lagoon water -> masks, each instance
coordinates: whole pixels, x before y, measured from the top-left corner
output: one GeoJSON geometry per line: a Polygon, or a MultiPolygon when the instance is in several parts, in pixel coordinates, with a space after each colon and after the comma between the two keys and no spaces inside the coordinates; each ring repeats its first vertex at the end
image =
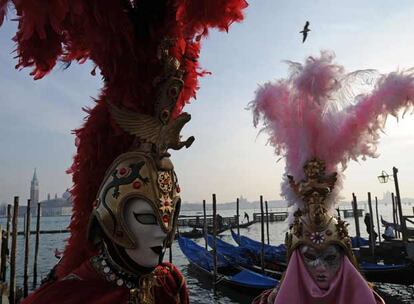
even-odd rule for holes
{"type": "MultiPolygon", "coordinates": [[[[173,243],[173,263],[177,265],[186,277],[189,290],[191,303],[197,304],[206,303],[246,304],[251,302],[253,297],[248,295],[238,293],[230,289],[221,287],[214,293],[212,289],[212,284],[203,277],[199,277],[190,265],[178,246],[177,242],[173,243]]],[[[61,234],[40,234],[40,248],[38,260],[38,273],[41,278],[45,277],[58,260],[54,256],[55,249],[63,250],[65,241],[69,236],[68,232],[61,234]]],[[[377,284],[380,290],[388,292],[392,297],[387,299],[387,303],[414,303],[414,285],[410,286],[404,286],[389,284],[377,284]]],[[[41,230],[45,230],[66,229],[70,221],[70,217],[41,217],[41,230]]],[[[283,242],[287,226],[286,222],[274,222],[269,224],[270,238],[270,244],[279,244],[283,242]]],[[[23,275],[24,241],[23,236],[19,236],[18,241],[17,270],[17,285],[22,287],[23,275]]],[[[260,241],[260,224],[256,223],[249,227],[241,230],[241,234],[260,241]]],[[[379,204],[379,213],[385,220],[392,221],[391,204],[385,205],[379,204]]],[[[35,237],[33,234],[30,240],[30,266],[29,268],[30,280],[32,280],[33,264],[33,257],[35,237]]],[[[403,204],[403,211],[405,215],[413,215],[413,205],[403,204]]],[[[218,205],[218,213],[223,216],[232,216],[236,213],[231,210],[220,210],[220,205],[218,205]]],[[[226,231],[220,235],[223,240],[234,244],[229,231],[226,231]]],[[[348,219],[350,234],[355,236],[355,227],[353,218],[348,219]]],[[[363,218],[360,218],[361,235],[364,237],[368,236],[364,225],[363,218]]],[[[248,209],[239,211],[242,216],[246,212],[249,214],[251,219],[254,212],[259,212],[259,210],[248,209]]],[[[183,211],[181,215],[202,215],[202,213],[190,212],[183,211]]],[[[23,225],[22,218],[19,218],[19,231],[23,231],[23,225]]],[[[33,230],[35,230],[35,219],[32,218],[31,225],[33,230]]],[[[5,219],[0,219],[0,223],[5,228],[5,219]]],[[[199,238],[198,243],[204,244],[203,240],[199,238]]],[[[168,259],[168,253],[165,258],[168,259]]]]}

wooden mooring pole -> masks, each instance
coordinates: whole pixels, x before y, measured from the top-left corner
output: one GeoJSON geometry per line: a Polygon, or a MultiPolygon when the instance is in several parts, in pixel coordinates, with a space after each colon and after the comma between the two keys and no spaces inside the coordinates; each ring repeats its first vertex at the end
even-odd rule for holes
{"type": "Polygon", "coordinates": [[[396,193],[396,203],[398,207],[399,218],[401,227],[402,233],[403,242],[407,242],[408,240],[406,225],[405,219],[404,219],[403,215],[401,199],[399,187],[398,178],[398,169],[395,167],[393,167],[393,176],[396,193]]]}
{"type": "Polygon", "coordinates": [[[212,246],[213,252],[213,280],[214,291],[216,287],[217,277],[217,258],[216,245],[217,225],[217,219],[216,200],[216,194],[213,194],[212,196],[213,212],[213,242],[212,246]]]}
{"type": "Polygon", "coordinates": [[[10,231],[11,211],[11,207],[12,207],[9,203],[7,206],[7,213],[6,234],[4,240],[4,242],[2,242],[2,257],[3,255],[5,257],[4,262],[2,259],[1,278],[1,279],[4,283],[6,280],[7,258],[9,255],[9,247],[10,231]]]}
{"type": "Polygon", "coordinates": [[[238,240],[240,243],[240,235],[239,218],[239,198],[237,198],[236,203],[236,218],[237,232],[238,240]]]}
{"type": "Polygon", "coordinates": [[[41,205],[39,201],[37,204],[37,212],[36,231],[35,249],[34,258],[33,277],[33,288],[34,290],[37,286],[37,263],[39,250],[40,230],[40,221],[41,209],[41,205]]]}
{"type": "Polygon", "coordinates": [[[261,252],[260,256],[261,260],[261,268],[263,274],[264,272],[264,234],[264,216],[263,201],[263,197],[264,196],[260,195],[260,201],[261,219],[261,252]]]}
{"type": "MultiPolygon", "coordinates": [[[[391,196],[392,200],[392,205],[393,211],[392,209],[393,215],[393,219],[394,227],[396,227],[395,225],[399,224],[398,223],[398,221],[396,212],[397,208],[396,210],[395,196],[393,192],[391,196]]],[[[400,233],[399,233],[398,229],[394,229],[396,239],[400,237],[400,233]]]]}
{"type": "Polygon", "coordinates": [[[375,196],[375,201],[376,215],[377,221],[378,233],[379,243],[381,243],[381,227],[379,221],[378,203],[378,201],[377,196],[376,198],[375,196]]]}
{"type": "Polygon", "coordinates": [[[12,215],[12,214],[11,210],[12,206],[13,205],[9,204],[7,206],[7,221],[6,225],[7,235],[8,233],[7,237],[9,240],[10,234],[10,226],[12,215]]]}
{"type": "Polygon", "coordinates": [[[16,286],[16,262],[17,242],[18,220],[19,197],[15,196],[14,199],[13,213],[12,222],[12,242],[11,246],[10,267],[10,271],[9,294],[9,300],[10,304],[15,304],[16,300],[15,296],[16,286]]]}
{"type": "Polygon", "coordinates": [[[353,198],[352,203],[353,215],[354,217],[356,230],[357,240],[356,244],[358,248],[360,245],[359,241],[360,237],[360,231],[358,213],[358,207],[356,195],[353,192],[352,194],[353,198]]]}
{"type": "Polygon", "coordinates": [[[25,237],[25,247],[24,264],[24,268],[23,289],[23,296],[27,298],[28,292],[28,271],[29,253],[30,247],[29,249],[30,233],[31,230],[30,223],[31,216],[30,211],[31,205],[31,201],[32,200],[28,199],[27,204],[25,218],[26,216],[25,237]]]}
{"type": "MultiPolygon", "coordinates": [[[[0,259],[0,273],[2,278],[3,276],[3,268],[5,271],[5,265],[7,258],[5,252],[5,245],[6,241],[5,240],[6,232],[0,224],[0,254],[1,252],[0,259]]],[[[0,297],[2,294],[2,285],[0,281],[0,297]]],[[[1,302],[0,300],[0,304],[2,304],[1,302]]]]}
{"type": "Polygon", "coordinates": [[[204,221],[203,222],[203,233],[205,244],[205,249],[208,250],[208,243],[207,238],[208,230],[206,212],[206,202],[207,201],[203,200],[203,217],[204,221]]]}
{"type": "Polygon", "coordinates": [[[270,245],[269,228],[269,219],[268,206],[268,202],[266,199],[265,203],[266,217],[266,228],[267,240],[267,244],[270,245]]]}
{"type": "Polygon", "coordinates": [[[375,256],[375,234],[374,225],[373,214],[371,197],[371,193],[369,191],[368,193],[368,203],[370,215],[370,244],[372,256],[375,256]]]}

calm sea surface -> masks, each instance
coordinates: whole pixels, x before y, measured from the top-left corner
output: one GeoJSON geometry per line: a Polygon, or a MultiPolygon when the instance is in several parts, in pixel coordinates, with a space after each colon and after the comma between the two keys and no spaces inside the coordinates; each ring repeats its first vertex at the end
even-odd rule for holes
{"type": "MultiPolygon", "coordinates": [[[[187,260],[183,255],[176,242],[173,245],[173,263],[177,265],[181,270],[186,278],[190,293],[190,297],[191,303],[223,303],[234,304],[238,303],[243,304],[251,303],[252,297],[244,294],[240,294],[230,289],[219,288],[214,294],[211,283],[203,277],[199,277],[189,264],[187,260]]],[[[70,235],[69,234],[44,234],[40,235],[40,249],[38,261],[38,272],[41,278],[45,277],[49,271],[58,260],[54,257],[54,252],[56,248],[60,250],[64,248],[65,241],[70,235]]],[[[393,296],[386,303],[414,303],[414,286],[404,286],[389,284],[377,284],[380,289],[387,292],[393,296]]],[[[41,220],[41,230],[47,230],[64,229],[69,225],[70,217],[43,217],[41,220]]],[[[271,244],[279,244],[283,242],[285,233],[287,230],[287,224],[283,222],[274,222],[269,225],[271,244]]],[[[21,235],[18,239],[17,274],[18,285],[22,286],[23,276],[24,240],[21,235]]],[[[255,224],[247,228],[241,230],[241,234],[260,241],[260,224],[255,224]]],[[[379,212],[385,220],[392,221],[391,204],[383,205],[379,204],[379,212]]],[[[33,234],[30,241],[30,254],[31,252],[29,272],[31,276],[33,269],[33,255],[35,238],[33,234]]],[[[403,207],[405,215],[413,215],[413,205],[404,204],[403,207]]],[[[236,213],[231,210],[220,210],[220,206],[218,206],[218,212],[223,216],[232,216],[236,213]]],[[[234,244],[229,231],[225,231],[221,236],[223,240],[234,244]]],[[[361,236],[367,236],[363,218],[360,218],[361,236]]],[[[353,219],[348,219],[350,224],[349,228],[351,235],[355,235],[355,227],[353,219]]],[[[243,215],[245,211],[249,214],[251,219],[254,212],[260,211],[250,209],[248,210],[241,210],[240,214],[243,215]]],[[[194,215],[203,213],[189,212],[182,211],[182,215],[194,215]]],[[[19,231],[23,230],[23,223],[21,218],[19,218],[19,231]]],[[[35,230],[35,219],[32,217],[32,230],[35,230]]],[[[0,223],[5,227],[5,219],[0,219],[0,223]]],[[[204,244],[203,240],[199,238],[198,243],[204,244]]],[[[165,258],[168,259],[168,253],[165,258]]]]}

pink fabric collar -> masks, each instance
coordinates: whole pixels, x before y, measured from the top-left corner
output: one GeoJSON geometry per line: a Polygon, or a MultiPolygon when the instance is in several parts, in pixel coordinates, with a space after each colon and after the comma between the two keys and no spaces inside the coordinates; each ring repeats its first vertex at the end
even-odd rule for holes
{"type": "Polygon", "coordinates": [[[296,249],[292,255],[287,269],[274,304],[366,304],[373,304],[384,303],[380,298],[376,300],[376,296],[366,281],[345,255],[337,275],[328,290],[321,290],[316,284],[308,272],[298,251],[296,249]]]}

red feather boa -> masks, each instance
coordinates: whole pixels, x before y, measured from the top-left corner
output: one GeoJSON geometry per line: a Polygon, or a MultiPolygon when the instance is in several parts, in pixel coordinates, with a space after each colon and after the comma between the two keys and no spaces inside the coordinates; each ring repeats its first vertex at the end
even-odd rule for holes
{"type": "MultiPolygon", "coordinates": [[[[19,20],[18,31],[14,39],[17,43],[18,63],[16,68],[33,67],[31,74],[36,79],[42,78],[53,69],[58,60],[69,62],[75,59],[81,63],[90,58],[99,67],[105,80],[104,87],[95,107],[85,111],[89,114],[83,127],[75,131],[77,151],[72,165],[68,172],[73,174],[73,184],[72,193],[74,201],[72,220],[69,228],[71,232],[58,275],[65,276],[93,254],[94,250],[86,240],[86,230],[93,203],[106,169],[115,158],[130,147],[132,139],[111,122],[106,106],[101,100],[108,99],[115,104],[142,113],[152,114],[156,91],[153,86],[153,80],[160,74],[161,68],[156,52],[159,42],[165,37],[173,37],[177,39],[170,51],[181,63],[184,70],[184,86],[174,110],[174,116],[179,114],[198,89],[198,77],[204,74],[199,67],[200,38],[208,33],[209,27],[227,31],[231,23],[243,20],[242,10],[248,6],[245,0],[165,0],[163,4],[162,19],[157,15],[152,16],[154,20],[149,27],[148,35],[138,35],[135,30],[145,28],[146,24],[139,24],[134,30],[134,25],[128,17],[122,1],[104,0],[13,0],[19,20]]],[[[4,16],[7,0],[0,0],[0,22],[4,16]]],[[[138,6],[146,1],[137,1],[138,6]]]]}

